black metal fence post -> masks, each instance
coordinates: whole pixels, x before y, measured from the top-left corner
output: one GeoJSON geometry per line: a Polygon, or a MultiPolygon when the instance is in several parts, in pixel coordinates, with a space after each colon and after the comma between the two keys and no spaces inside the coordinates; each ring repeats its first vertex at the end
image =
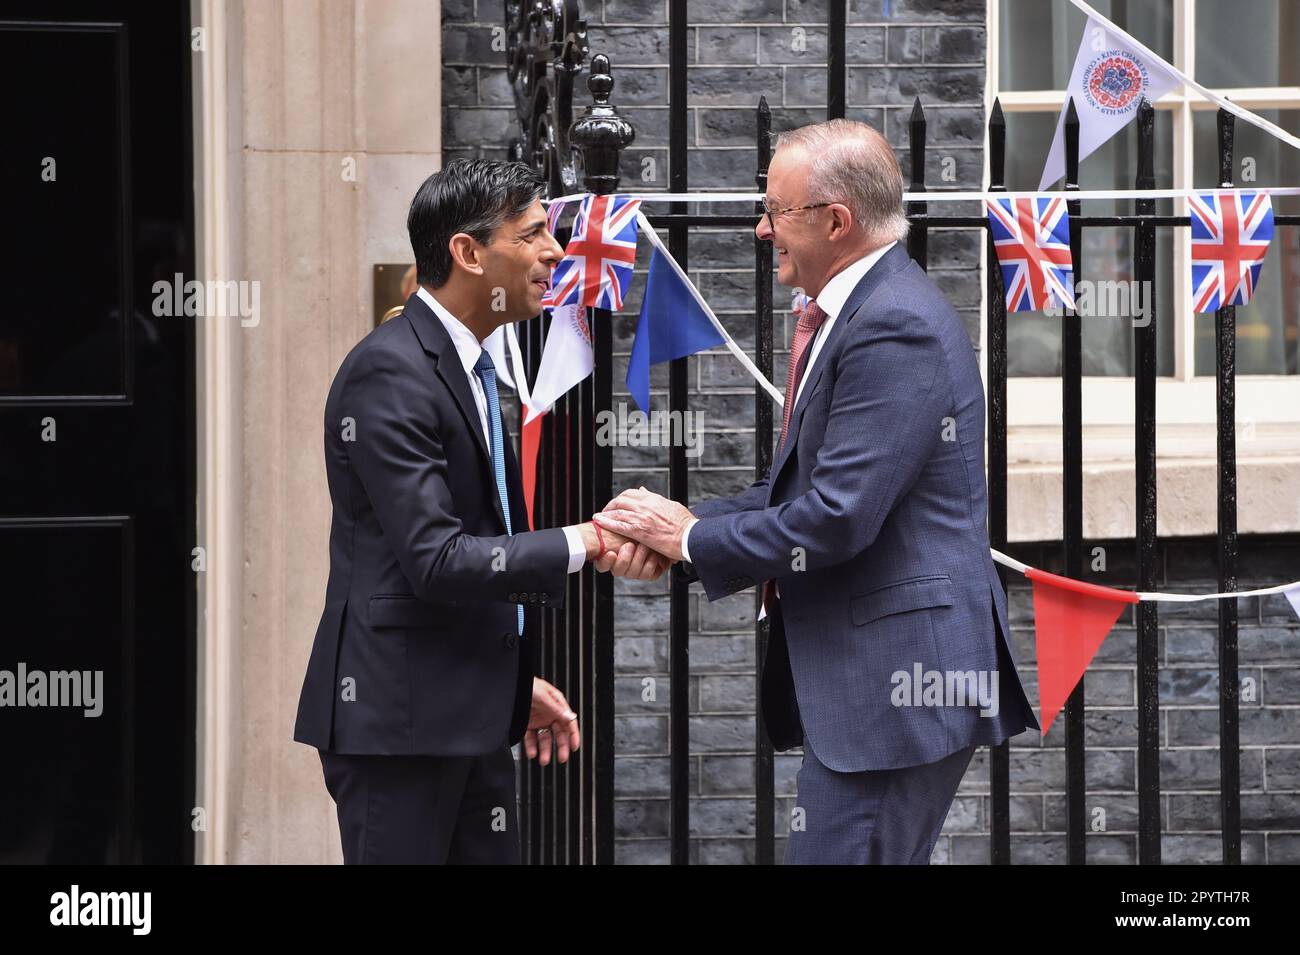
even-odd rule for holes
{"type": "MultiPolygon", "coordinates": [[[[612,864],[614,856],[614,693],[615,687],[613,578],[607,574],[596,574],[589,563],[584,570],[585,584],[594,591],[593,624],[587,638],[591,643],[592,710],[587,725],[593,763],[592,791],[585,794],[593,814],[594,862],[612,864]]],[[[620,154],[634,139],[633,129],[608,102],[614,86],[608,56],[596,55],[592,60],[588,86],[594,102],[572,126],[570,137],[583,156],[584,188],[595,194],[611,194],[618,188],[620,154]]],[[[597,417],[612,410],[612,317],[608,309],[590,309],[588,313],[594,352],[592,416],[583,426],[592,428],[597,417]]],[[[613,446],[596,442],[591,458],[592,490],[594,501],[607,502],[613,495],[613,446]]]]}
{"type": "Polygon", "coordinates": [[[827,119],[844,118],[846,105],[846,57],[847,13],[848,0],[831,0],[828,6],[827,43],[827,119]]]}
{"type": "MultiPolygon", "coordinates": [[[[584,407],[581,389],[573,389],[565,398],[565,461],[568,465],[565,477],[565,514],[562,527],[583,521],[592,513],[589,508],[583,509],[584,482],[582,476],[582,435],[592,430],[584,407]]],[[[564,676],[567,695],[580,697],[583,684],[582,662],[585,631],[582,630],[582,576],[573,573],[566,578],[565,628],[563,637],[562,668],[556,672],[564,676]]],[[[556,774],[563,816],[563,833],[565,837],[565,864],[577,864],[581,861],[583,828],[582,821],[582,762],[573,758],[556,774]]]]}
{"type": "MultiPolygon", "coordinates": [[[[914,102],[909,124],[910,192],[925,193],[926,132],[927,122],[918,96],[914,102]]],[[[928,265],[928,227],[923,223],[917,224],[914,217],[925,217],[928,212],[928,202],[910,202],[907,206],[907,215],[914,220],[908,235],[908,253],[924,270],[928,265]]]]}
{"type": "MultiPolygon", "coordinates": [[[[1134,230],[1134,272],[1140,288],[1146,293],[1150,319],[1145,326],[1135,328],[1135,450],[1137,590],[1155,590],[1157,553],[1156,522],[1156,301],[1155,294],[1156,242],[1155,223],[1138,224],[1134,230]]],[[[1159,764],[1158,617],[1156,604],[1144,601],[1136,605],[1138,688],[1138,788],[1139,822],[1138,857],[1141,864],[1159,864],[1161,856],[1159,764]]],[[[1144,97],[1138,109],[1138,168],[1135,185],[1138,190],[1154,190],[1154,108],[1144,97]]],[[[1155,199],[1136,199],[1137,215],[1154,216],[1155,199]]]]}
{"type": "MultiPolygon", "coordinates": [[[[525,863],[536,863],[542,860],[541,845],[542,841],[541,806],[543,796],[542,773],[536,762],[528,761],[522,767],[520,801],[521,849],[525,863]]],[[[535,380],[540,358],[545,324],[549,323],[549,317],[544,314],[522,326],[521,351],[531,380],[535,380]]],[[[542,463],[546,460],[539,446],[537,481],[534,497],[534,526],[542,528],[544,518],[541,505],[542,463]]],[[[533,654],[535,666],[540,666],[540,657],[532,648],[528,648],[533,654]]],[[[543,610],[543,627],[547,625],[549,613],[543,610]]],[[[521,431],[525,412],[521,407],[521,431]]]]}
{"type": "MultiPolygon", "coordinates": [[[[689,656],[689,585],[673,573],[670,577],[669,673],[670,677],[670,854],[672,865],[688,865],[690,825],[689,730],[690,669],[689,656]]],[[[670,51],[670,139],[669,178],[671,191],[685,192],[688,188],[687,131],[687,0],[671,0],[669,15],[670,51]]],[[[679,358],[669,362],[669,418],[686,421],[688,358],[679,358]]],[[[690,500],[684,441],[672,441],[669,450],[669,498],[685,505],[690,500]]],[[[684,271],[689,266],[689,227],[685,221],[669,226],[668,249],[684,271]]],[[[686,213],[685,206],[673,203],[673,212],[686,213]]]]}
{"type": "MultiPolygon", "coordinates": [[[[990,540],[993,547],[1005,553],[1008,538],[1007,423],[1007,317],[1005,295],[992,234],[988,232],[986,238],[987,333],[986,338],[987,371],[988,515],[990,540]]],[[[1010,829],[1009,742],[990,747],[990,860],[993,865],[1010,864],[1010,829]]],[[[995,99],[988,123],[990,192],[1004,192],[1006,125],[1000,101],[995,99]]],[[[1007,588],[1007,569],[999,563],[997,570],[1004,593],[1007,588]]]]}
{"type": "MultiPolygon", "coordinates": [[[[1235,429],[1235,306],[1226,306],[1216,311],[1216,445],[1217,467],[1217,555],[1219,592],[1237,591],[1237,485],[1235,429]]],[[[1241,838],[1238,637],[1238,599],[1218,601],[1218,655],[1220,698],[1219,726],[1220,736],[1221,814],[1223,863],[1237,865],[1241,864],[1241,838]]],[[[1234,116],[1222,108],[1217,113],[1219,160],[1219,186],[1226,189],[1233,186],[1234,116]]]]}
{"type": "MultiPolygon", "coordinates": [[[[580,650],[582,678],[579,693],[581,704],[581,725],[585,726],[596,711],[596,689],[593,679],[597,669],[595,634],[596,576],[589,564],[580,574],[581,602],[579,606],[581,642],[580,650]]],[[[579,440],[579,467],[580,497],[582,509],[579,520],[596,511],[596,453],[595,432],[596,385],[594,374],[581,381],[578,391],[581,420],[591,425],[582,429],[579,440]]],[[[581,807],[582,833],[580,863],[590,865],[597,861],[596,845],[597,841],[595,800],[596,796],[596,760],[591,758],[579,759],[581,770],[581,807]]],[[[612,832],[606,832],[602,838],[612,842],[612,832]]],[[[607,791],[612,800],[612,788],[607,791]]]]}
{"type": "MultiPolygon", "coordinates": [[[[1064,575],[1077,579],[1082,577],[1082,339],[1080,318],[1074,309],[1061,308],[1062,349],[1062,484],[1064,575]]],[[[1073,865],[1086,864],[1085,703],[1085,677],[1081,677],[1066,703],[1064,718],[1066,766],[1067,861],[1073,865]]],[[[1079,191],[1079,120],[1072,96],[1068,101],[1065,122],[1066,192],[1079,191]]],[[[1067,200],[1067,210],[1071,220],[1070,239],[1074,281],[1079,282],[1082,273],[1081,250],[1082,225],[1080,200],[1067,200]]]]}
{"type": "MultiPolygon", "coordinates": [[[[755,719],[755,812],[756,864],[769,865],[775,861],[775,813],[774,752],[763,721],[761,706],[756,706],[755,719]]],[[[755,363],[761,373],[770,380],[773,373],[773,289],[772,243],[755,237],[755,363]]],[[[755,384],[755,478],[760,479],[769,472],[772,462],[773,410],[770,397],[761,385],[755,384]]],[[[765,194],[771,154],[771,111],[764,96],[757,109],[756,159],[756,181],[758,192],[765,194]]],[[[755,673],[756,700],[761,700],[764,665],[770,633],[768,618],[755,623],[756,668],[755,673]]],[[[762,594],[760,589],[755,592],[755,616],[761,606],[762,594]]],[[[756,216],[763,213],[762,206],[755,206],[756,216]]]]}

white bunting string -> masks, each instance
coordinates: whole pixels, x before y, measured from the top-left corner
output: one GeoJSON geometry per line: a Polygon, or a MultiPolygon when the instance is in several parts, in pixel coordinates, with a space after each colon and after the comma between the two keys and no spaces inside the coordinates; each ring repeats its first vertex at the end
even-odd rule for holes
{"type": "MultiPolygon", "coordinates": [[[[1055,192],[985,192],[979,191],[920,193],[904,193],[904,201],[939,202],[986,202],[992,199],[1048,197],[1057,196],[1082,200],[1128,200],[1170,198],[1183,198],[1198,191],[1187,189],[1150,189],[1146,190],[1087,190],[1055,192]]],[[[727,331],[686,274],[665,247],[643,212],[637,212],[639,227],[683,281],[693,297],[723,338],[727,347],[752,377],[767,391],[778,406],[783,406],[783,395],[758,369],[727,331]]],[[[650,202],[727,203],[754,203],[765,199],[762,193],[724,192],[641,192],[637,193],[615,193],[620,196],[650,202]]],[[[1264,187],[1256,189],[1229,189],[1212,191],[1263,193],[1271,195],[1300,195],[1300,187],[1271,188],[1264,187]]],[[[546,200],[550,206],[583,200],[587,193],[577,193],[546,200]]],[[[517,349],[517,343],[513,346],[512,359],[517,349]]]]}
{"type": "MultiPolygon", "coordinates": [[[[1018,198],[1048,198],[1059,197],[1071,200],[1112,200],[1177,199],[1209,192],[1265,194],[1273,196],[1300,196],[1300,187],[1269,187],[1221,189],[1214,187],[1204,188],[1050,191],[961,191],[916,193],[906,192],[902,195],[903,202],[986,202],[993,199],[1018,198]]],[[[617,196],[650,202],[725,203],[760,203],[765,197],[762,193],[708,192],[672,193],[657,192],[631,193],[618,192],[617,196]]],[[[549,204],[570,202],[582,199],[585,194],[580,193],[545,201],[549,204]]]]}
{"type": "MultiPolygon", "coordinates": [[[[1158,602],[1191,602],[1209,600],[1219,600],[1284,593],[1288,591],[1300,589],[1300,580],[1294,582],[1250,590],[1222,593],[1200,594],[1175,594],[1160,592],[1136,592],[1139,601],[1158,602]]],[[[990,551],[994,561],[1018,572],[1024,574],[1029,570],[1029,566],[991,547],[990,551]]]]}
{"type": "Polygon", "coordinates": [[[990,548],[991,554],[995,562],[1002,564],[1014,570],[1023,575],[1029,569],[1028,565],[1016,560],[994,548],[990,548]]]}

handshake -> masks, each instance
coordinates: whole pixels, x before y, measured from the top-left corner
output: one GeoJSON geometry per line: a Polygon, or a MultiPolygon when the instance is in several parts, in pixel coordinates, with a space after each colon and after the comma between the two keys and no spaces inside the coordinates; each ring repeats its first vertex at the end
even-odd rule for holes
{"type": "Polygon", "coordinates": [[[576,527],[587,548],[587,557],[599,571],[638,580],[656,580],[674,563],[682,559],[681,542],[686,530],[695,519],[687,507],[642,488],[624,490],[606,505],[602,512],[594,515],[592,521],[576,527]]]}

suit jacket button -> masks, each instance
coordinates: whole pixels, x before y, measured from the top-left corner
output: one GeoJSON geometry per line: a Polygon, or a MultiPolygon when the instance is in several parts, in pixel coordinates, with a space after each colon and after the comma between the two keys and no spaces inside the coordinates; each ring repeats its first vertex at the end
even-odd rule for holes
{"type": "Polygon", "coordinates": [[[512,633],[505,634],[505,644],[507,649],[512,649],[516,646],[517,640],[516,634],[512,633]]]}
{"type": "Polygon", "coordinates": [[[513,602],[517,602],[520,596],[516,593],[512,593],[508,595],[508,600],[513,602]]]}

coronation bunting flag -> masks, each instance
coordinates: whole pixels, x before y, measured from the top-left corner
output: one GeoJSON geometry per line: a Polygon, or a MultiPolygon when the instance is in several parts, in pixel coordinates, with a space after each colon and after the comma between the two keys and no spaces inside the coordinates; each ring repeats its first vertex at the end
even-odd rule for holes
{"type": "Polygon", "coordinates": [[[1283,595],[1288,601],[1298,616],[1300,616],[1300,584],[1285,591],[1283,595]]]}
{"type": "Polygon", "coordinates": [[[1052,302],[1074,309],[1072,260],[1069,239],[1069,220],[1064,198],[1037,197],[997,198],[988,200],[988,217],[1002,276],[1008,311],[1030,311],[1043,309],[1052,302]]]}
{"type": "Polygon", "coordinates": [[[553,235],[557,234],[560,219],[565,208],[569,202],[553,202],[548,206],[547,213],[547,225],[548,229],[553,235]]]}
{"type": "Polygon", "coordinates": [[[1040,724],[1044,735],[1072,692],[1126,605],[1139,602],[1138,594],[1075,580],[1030,567],[1024,572],[1033,582],[1033,597],[1039,689],[1040,724]]]}
{"type": "Polygon", "coordinates": [[[542,301],[542,306],[579,305],[619,310],[631,279],[636,256],[638,226],[637,222],[640,200],[611,195],[588,195],[583,201],[573,224],[573,230],[564,257],[552,271],[550,286],[542,301]]]}
{"type": "Polygon", "coordinates": [[[688,356],[724,343],[723,337],[692,293],[687,278],[657,243],[652,254],[640,315],[625,378],[628,390],[642,411],[650,412],[650,366],[688,356]]]}
{"type": "Polygon", "coordinates": [[[1274,220],[1270,197],[1266,194],[1254,192],[1224,191],[1191,195],[1188,200],[1191,217],[1192,249],[1192,300],[1195,313],[1213,312],[1226,306],[1247,304],[1254,293],[1274,230],[1274,220]]]}
{"type": "Polygon", "coordinates": [[[1046,191],[1066,173],[1064,126],[1070,100],[1074,103],[1079,122],[1079,160],[1085,159],[1127,125],[1135,117],[1143,97],[1154,104],[1160,97],[1181,86],[1181,77],[1168,63],[1146,50],[1125,32],[1090,16],[1084,29],[1066,92],[1066,102],[1061,111],[1038,190],[1046,191]]]}
{"type": "Polygon", "coordinates": [[[559,398],[590,375],[594,366],[591,329],[588,324],[586,307],[578,305],[564,305],[554,308],[535,383],[531,391],[532,406],[526,414],[525,425],[549,410],[559,398]]]}

